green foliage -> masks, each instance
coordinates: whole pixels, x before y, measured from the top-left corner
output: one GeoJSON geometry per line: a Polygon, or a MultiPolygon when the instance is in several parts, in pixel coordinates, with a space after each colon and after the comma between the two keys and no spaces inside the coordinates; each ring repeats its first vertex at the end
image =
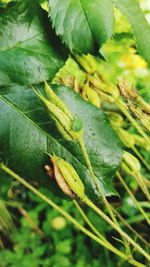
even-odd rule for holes
{"type": "Polygon", "coordinates": [[[69,48],[71,52],[82,53],[97,53],[104,42],[112,36],[113,30],[113,24],[114,20],[112,0],[96,0],[93,2],[89,0],[79,0],[75,1],[73,0],[69,1],[63,0],[49,0],[49,15],[52,21],[52,24],[55,29],[57,35],[61,36],[63,41],[69,48]]]}
{"type": "Polygon", "coordinates": [[[149,53],[150,47],[150,37],[149,39],[150,33],[150,27],[144,16],[144,15],[137,0],[125,0],[127,1],[121,0],[116,0],[117,7],[119,8],[122,13],[126,16],[130,23],[133,29],[133,32],[135,36],[138,50],[139,52],[148,63],[150,64],[150,51],[149,53]]]}
{"type": "MultiPolygon", "coordinates": [[[[2,128],[0,140],[2,151],[2,159],[16,171],[25,178],[37,180],[42,186],[42,184],[49,188],[55,188],[55,185],[46,174],[44,170],[44,165],[47,161],[47,157],[44,152],[51,154],[54,152],[57,156],[64,158],[74,166],[82,180],[85,182],[87,192],[95,199],[97,192],[94,186],[90,180],[90,175],[86,168],[86,164],[83,158],[80,148],[76,142],[68,142],[62,139],[52,121],[41,105],[32,89],[19,86],[15,86],[6,89],[0,90],[5,98],[1,98],[1,122],[2,128]],[[13,141],[17,139],[17,143],[13,141]],[[7,116],[3,114],[8,114],[7,116]],[[49,124],[47,125],[48,120],[49,124]]],[[[92,166],[106,195],[110,195],[115,193],[111,183],[112,178],[121,160],[122,152],[119,141],[117,137],[111,128],[105,115],[95,107],[85,101],[77,94],[65,87],[53,85],[53,87],[58,95],[67,105],[74,115],[76,115],[82,118],[84,127],[83,136],[86,147],[91,159],[92,166]]]]}
{"type": "Polygon", "coordinates": [[[0,86],[9,84],[14,83],[28,84],[29,83],[37,83],[43,80],[41,76],[45,77],[45,79],[52,79],[57,71],[64,63],[67,54],[60,43],[56,38],[52,30],[48,24],[48,20],[44,12],[36,2],[35,0],[31,2],[31,1],[26,0],[24,1],[19,1],[12,3],[4,10],[0,10],[0,78],[0,86]]]}
{"type": "MultiPolygon", "coordinates": [[[[44,166],[51,163],[46,153],[55,154],[71,163],[84,183],[88,196],[93,199],[102,210],[107,213],[106,207],[101,204],[78,143],[74,141],[67,141],[59,132],[53,120],[46,111],[40,102],[29,84],[35,84],[39,91],[44,95],[43,84],[44,80],[67,84],[78,92],[86,99],[104,110],[100,110],[81,98],[81,96],[65,86],[51,84],[52,88],[75,117],[72,127],[74,131],[82,129],[81,118],[83,122],[83,138],[94,172],[105,195],[110,196],[116,194],[115,188],[121,197],[114,199],[113,208],[148,241],[148,226],[131,198],[114,176],[119,167],[122,157],[122,149],[119,139],[110,126],[108,119],[129,135],[135,138],[135,146],[147,162],[149,162],[149,147],[143,138],[139,135],[131,124],[115,106],[115,102],[111,104],[101,99],[98,93],[90,83],[89,78],[90,74],[94,76],[95,69],[102,78],[101,85],[106,82],[107,86],[101,89],[115,89],[116,82],[125,79],[136,86],[139,94],[149,101],[150,95],[147,89],[150,85],[150,72],[144,59],[150,62],[149,51],[149,27],[146,21],[137,1],[127,1],[117,0],[117,6],[122,14],[115,8],[115,36],[109,40],[113,33],[114,19],[112,1],[68,0],[58,1],[49,0],[49,17],[39,4],[47,11],[47,1],[40,0],[28,1],[0,1],[0,134],[0,160],[2,160],[17,173],[35,185],[42,192],[75,218],[83,226],[87,226],[71,201],[66,200],[57,187],[55,181],[47,175],[44,166]],[[89,63],[94,62],[87,74],[83,66],[78,61],[77,55],[73,54],[74,59],[70,57],[63,66],[68,52],[56,37],[54,29],[72,53],[97,53],[101,47],[100,52],[107,58],[105,62],[101,59],[90,55],[81,57],[89,63]],[[82,94],[84,85],[88,86],[87,95],[82,94]],[[137,54],[135,43],[144,60],[137,54]],[[76,89],[73,84],[75,80],[79,81],[76,89]],[[131,27],[135,36],[135,41],[133,37],[131,27]]],[[[0,173],[0,197],[3,201],[0,210],[0,233],[2,237],[1,243],[5,247],[0,253],[0,267],[16,266],[27,267],[74,267],[97,267],[101,266],[114,267],[127,267],[131,265],[115,256],[87,238],[71,225],[55,210],[50,208],[38,198],[16,183],[12,186],[12,180],[0,173]],[[17,226],[17,230],[13,228],[13,233],[9,234],[13,224],[9,211],[13,216],[14,222],[17,226]],[[3,205],[7,201],[7,211],[3,205]]],[[[107,223],[87,207],[82,206],[86,214],[99,232],[103,235],[122,252],[124,250],[120,238],[107,223]]],[[[139,188],[138,184],[131,175],[126,175],[122,172],[124,180],[149,218],[148,209],[149,205],[139,188]]],[[[122,229],[136,242],[140,242],[136,233],[132,233],[125,227],[125,223],[121,222],[122,229]]],[[[141,171],[145,185],[149,186],[149,174],[143,164],[141,171]]],[[[131,247],[131,255],[144,264],[144,258],[131,247]]],[[[148,253],[148,246],[141,243],[141,247],[148,253]]],[[[126,146],[127,151],[132,153],[131,146],[126,146]]]]}
{"type": "MultiPolygon", "coordinates": [[[[43,266],[46,267],[71,267],[75,266],[79,267],[90,266],[98,267],[100,262],[104,264],[108,261],[109,255],[105,256],[105,252],[102,248],[99,254],[98,246],[95,243],[91,244],[85,236],[80,234],[74,227],[66,222],[61,229],[57,229],[56,224],[56,219],[60,223],[63,217],[60,217],[59,213],[53,209],[51,209],[38,198],[34,195],[25,191],[24,192],[24,198],[22,193],[17,199],[21,205],[25,208],[27,200],[30,199],[30,203],[26,211],[30,217],[30,218],[36,225],[40,225],[40,229],[44,232],[43,238],[41,238],[28,220],[24,217],[22,217],[16,213],[18,218],[19,229],[13,232],[9,237],[13,250],[9,249],[3,249],[0,253],[0,261],[2,265],[1,267],[5,267],[9,266],[14,267],[18,264],[24,267],[31,267],[31,265],[35,267],[43,266]],[[85,242],[89,242],[91,253],[89,253],[89,248],[85,242]],[[43,221],[43,213],[45,219],[43,221]]],[[[73,203],[59,198],[55,196],[55,201],[67,211],[71,210],[81,224],[84,225],[84,222],[77,212],[73,203]]],[[[50,192],[49,197],[54,197],[50,192]]],[[[46,194],[45,190],[42,192],[46,194]]],[[[13,213],[15,214],[15,209],[13,213]]]]}

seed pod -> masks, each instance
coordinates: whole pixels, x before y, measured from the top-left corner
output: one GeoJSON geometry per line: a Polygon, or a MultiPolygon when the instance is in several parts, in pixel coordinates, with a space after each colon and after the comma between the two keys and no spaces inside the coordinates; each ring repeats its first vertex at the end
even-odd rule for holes
{"type": "Polygon", "coordinates": [[[61,124],[60,122],[56,121],[55,120],[57,128],[61,134],[64,138],[64,139],[68,141],[72,141],[72,137],[70,135],[64,128],[61,124]]]}
{"type": "Polygon", "coordinates": [[[88,81],[87,81],[83,87],[82,90],[82,97],[86,100],[88,99],[91,103],[99,108],[100,106],[100,98],[98,94],[95,90],[91,88],[88,81]]]}
{"type": "MultiPolygon", "coordinates": [[[[83,184],[75,170],[72,166],[71,164],[70,164],[66,161],[61,158],[60,158],[56,156],[51,156],[51,159],[54,165],[58,168],[61,175],[63,177],[63,181],[67,184],[69,188],[75,195],[81,199],[83,199],[85,196],[84,188],[84,184],[83,184]]],[[[62,188],[62,186],[63,185],[59,184],[60,188],[62,188]]],[[[62,183],[62,180],[61,181],[62,183]]]]}
{"type": "Polygon", "coordinates": [[[132,171],[136,172],[139,171],[140,171],[141,167],[139,162],[138,159],[128,152],[126,151],[124,151],[123,155],[123,159],[127,165],[131,170],[132,171]]]}
{"type": "Polygon", "coordinates": [[[65,194],[71,198],[75,198],[75,194],[73,193],[64,179],[57,165],[53,159],[51,157],[51,161],[53,165],[53,174],[49,165],[45,165],[45,170],[46,168],[47,174],[51,177],[53,177],[56,181],[59,187],[64,193],[65,194]]]}
{"type": "Polygon", "coordinates": [[[122,116],[116,112],[113,112],[109,111],[108,114],[109,114],[110,122],[113,127],[117,132],[118,130],[118,128],[120,128],[124,126],[125,124],[125,122],[122,116]]]}
{"type": "Polygon", "coordinates": [[[71,120],[73,119],[73,115],[72,114],[68,109],[61,99],[57,96],[45,80],[45,92],[47,96],[48,100],[54,104],[66,114],[71,120]]]}
{"type": "Polygon", "coordinates": [[[75,55],[76,60],[77,60],[82,67],[87,73],[91,73],[91,74],[95,71],[94,67],[95,69],[95,66],[93,66],[93,62],[89,64],[89,63],[86,59],[86,55],[85,57],[77,55],[75,55]]]}
{"type": "Polygon", "coordinates": [[[36,91],[35,91],[37,95],[46,106],[48,110],[51,114],[53,119],[56,121],[60,122],[64,128],[68,131],[70,130],[72,123],[68,116],[56,105],[47,100],[40,92],[36,91]]]}
{"type": "Polygon", "coordinates": [[[117,132],[120,138],[125,145],[127,147],[132,148],[135,144],[134,136],[132,134],[127,131],[123,129],[118,127],[117,130],[117,132]]]}
{"type": "Polygon", "coordinates": [[[75,198],[75,195],[70,188],[66,182],[57,164],[53,158],[51,158],[51,160],[53,164],[54,168],[54,172],[57,183],[62,191],[67,195],[72,198],[75,198]]]}
{"type": "Polygon", "coordinates": [[[58,128],[58,129],[66,140],[81,140],[83,132],[82,131],[83,126],[81,118],[75,116],[69,111],[65,105],[58,97],[49,86],[46,82],[45,89],[48,96],[49,100],[42,95],[39,91],[34,90],[36,94],[44,104],[47,108],[50,114],[50,115],[54,120],[55,121],[58,128]]]}

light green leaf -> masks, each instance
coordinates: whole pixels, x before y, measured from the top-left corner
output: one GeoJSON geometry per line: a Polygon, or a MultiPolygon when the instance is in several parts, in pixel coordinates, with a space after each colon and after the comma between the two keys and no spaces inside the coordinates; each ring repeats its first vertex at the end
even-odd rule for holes
{"type": "Polygon", "coordinates": [[[150,27],[144,16],[144,13],[143,13],[137,0],[116,0],[116,5],[125,16],[126,16],[130,23],[133,29],[133,32],[135,36],[137,45],[137,48],[139,52],[148,63],[150,64],[150,27]]]}

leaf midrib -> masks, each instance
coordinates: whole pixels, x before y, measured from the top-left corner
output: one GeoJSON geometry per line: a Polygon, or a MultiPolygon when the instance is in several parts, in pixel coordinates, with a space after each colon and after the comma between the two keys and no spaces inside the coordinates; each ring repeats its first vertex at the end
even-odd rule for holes
{"type": "Polygon", "coordinates": [[[89,26],[89,28],[91,32],[93,38],[94,40],[94,35],[92,29],[91,30],[91,25],[90,24],[87,16],[84,8],[82,2],[82,0],[79,0],[80,4],[81,7],[84,15],[86,19],[89,26]]]}
{"type": "Polygon", "coordinates": [[[15,49],[13,48],[18,48],[19,46],[19,49],[21,45],[39,36],[43,34],[44,31],[43,31],[41,32],[40,32],[37,34],[23,41],[20,41],[16,42],[16,44],[12,46],[6,47],[5,48],[0,50],[0,52],[4,52],[8,50],[15,49]]]}

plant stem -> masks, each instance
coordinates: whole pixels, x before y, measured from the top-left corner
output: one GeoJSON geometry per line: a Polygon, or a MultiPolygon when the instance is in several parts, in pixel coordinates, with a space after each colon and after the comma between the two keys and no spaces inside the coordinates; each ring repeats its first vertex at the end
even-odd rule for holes
{"type": "Polygon", "coordinates": [[[150,105],[146,102],[145,101],[142,97],[137,94],[137,99],[136,99],[138,104],[140,105],[145,112],[145,113],[150,114],[150,105]]]}
{"type": "Polygon", "coordinates": [[[150,202],[144,201],[139,201],[140,206],[146,208],[148,208],[150,211],[150,202]]]}
{"type": "Polygon", "coordinates": [[[109,214],[114,222],[114,223],[118,224],[118,223],[113,212],[112,213],[112,208],[111,210],[110,205],[103,193],[99,185],[96,177],[93,171],[93,169],[91,163],[89,159],[89,157],[84,144],[83,139],[79,140],[79,142],[80,146],[85,160],[88,168],[89,170],[94,183],[99,194],[102,199],[102,200],[106,207],[108,212],[109,212],[109,214]]]}
{"type": "MultiPolygon", "coordinates": [[[[74,200],[75,205],[81,214],[83,218],[89,226],[98,237],[103,240],[108,244],[111,246],[113,245],[109,242],[107,240],[95,227],[91,222],[85,213],[76,200],[74,200]]],[[[132,258],[132,256],[128,242],[124,239],[124,243],[125,241],[127,245],[126,246],[126,256],[127,254],[129,258],[132,258]]]]}
{"type": "Polygon", "coordinates": [[[132,146],[132,149],[137,156],[145,166],[147,169],[148,170],[150,170],[150,166],[145,160],[138,150],[135,146],[132,146]]]}
{"type": "Polygon", "coordinates": [[[109,224],[122,236],[131,244],[132,244],[133,247],[149,260],[150,260],[150,255],[141,248],[140,245],[139,245],[128,235],[117,225],[102,211],[87,197],[86,196],[83,200],[83,202],[89,206],[91,208],[98,214],[109,224]]]}
{"type": "Polygon", "coordinates": [[[144,182],[148,189],[149,187],[150,189],[150,180],[149,180],[143,176],[142,177],[144,182]]]}
{"type": "Polygon", "coordinates": [[[133,201],[136,206],[144,217],[148,224],[150,225],[150,221],[147,215],[136,199],[132,192],[127,185],[124,180],[118,172],[117,171],[117,176],[120,181],[126,190],[128,194],[129,194],[133,201]]]}
{"type": "Polygon", "coordinates": [[[80,230],[92,239],[94,240],[101,245],[110,250],[128,262],[137,267],[146,267],[145,265],[139,262],[138,262],[132,258],[130,258],[120,251],[111,245],[111,246],[107,244],[104,240],[102,240],[77,222],[74,218],[61,208],[51,200],[41,193],[31,185],[25,181],[25,180],[15,173],[10,169],[2,163],[1,162],[0,167],[3,170],[15,179],[22,184],[39,197],[49,205],[55,209],[59,212],[68,220],[72,223],[80,230]]]}
{"type": "Polygon", "coordinates": [[[142,128],[136,121],[129,112],[124,102],[119,98],[115,100],[117,101],[115,102],[118,107],[123,113],[132,124],[136,129],[144,138],[148,143],[149,144],[150,144],[150,140],[148,136],[145,133],[142,128]]]}
{"type": "MultiPolygon", "coordinates": [[[[128,219],[128,224],[133,224],[138,223],[146,219],[144,217],[142,214],[138,214],[140,215],[136,215],[128,219]]],[[[148,212],[147,215],[150,219],[150,212],[148,212]]],[[[123,226],[125,224],[122,223],[121,225],[123,226]]]]}
{"type": "Polygon", "coordinates": [[[135,178],[135,179],[141,190],[147,199],[150,201],[150,195],[144,180],[143,179],[142,175],[136,171],[134,171],[134,172],[129,169],[127,165],[123,162],[122,161],[122,165],[121,165],[124,171],[125,171],[130,175],[135,178]]]}
{"type": "Polygon", "coordinates": [[[144,180],[143,180],[142,176],[137,174],[139,179],[141,182],[141,189],[149,202],[150,202],[150,195],[147,187],[144,180]]]}
{"type": "Polygon", "coordinates": [[[105,240],[105,242],[109,243],[105,238],[96,228],[91,222],[85,213],[76,200],[73,200],[74,203],[77,208],[85,221],[97,236],[101,239],[105,240]]]}
{"type": "MultiPolygon", "coordinates": [[[[107,210],[109,214],[112,219],[113,222],[120,228],[119,224],[116,219],[115,214],[114,215],[113,211],[111,207],[111,204],[108,202],[99,185],[96,177],[93,170],[91,163],[89,159],[89,157],[84,144],[83,139],[80,139],[79,142],[82,152],[88,168],[90,172],[92,178],[98,192],[107,210]]],[[[125,247],[128,255],[130,251],[130,255],[131,254],[130,249],[128,242],[123,238],[125,237],[121,236],[125,247]]]]}
{"type": "Polygon", "coordinates": [[[117,217],[122,221],[124,226],[125,226],[132,232],[144,243],[146,243],[144,244],[150,247],[150,244],[136,231],[127,221],[127,219],[126,221],[112,205],[112,208],[114,212],[115,214],[116,212],[117,217]]]}
{"type": "Polygon", "coordinates": [[[139,185],[145,196],[148,200],[150,203],[150,195],[146,185],[141,174],[137,172],[137,173],[132,172],[132,176],[135,177],[136,180],[139,185]]]}

